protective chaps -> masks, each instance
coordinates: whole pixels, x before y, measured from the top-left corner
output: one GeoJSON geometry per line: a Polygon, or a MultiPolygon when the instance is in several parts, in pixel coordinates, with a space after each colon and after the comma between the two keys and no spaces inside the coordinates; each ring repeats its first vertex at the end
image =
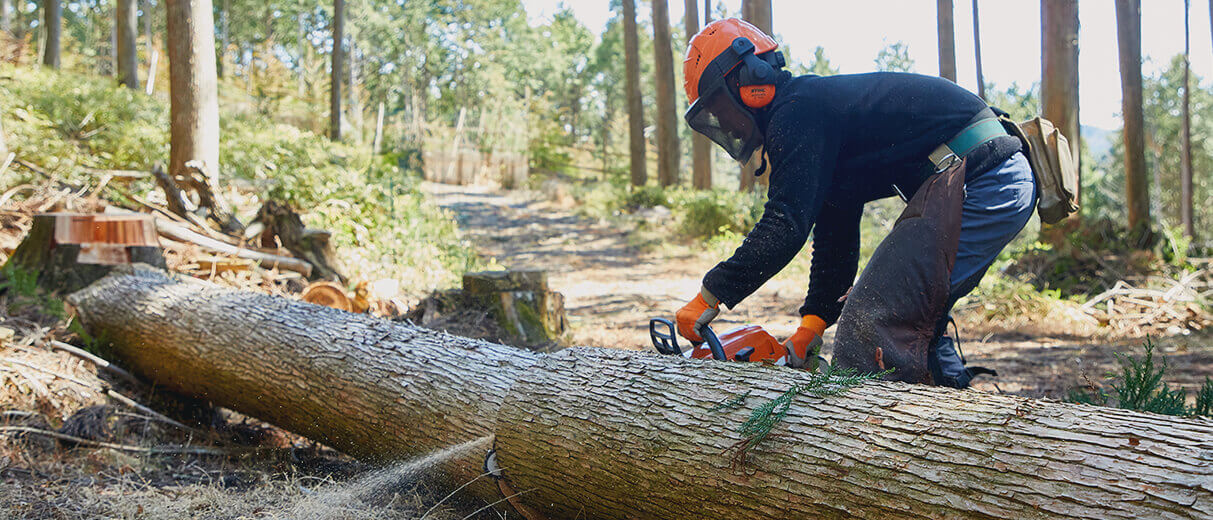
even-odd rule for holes
{"type": "Polygon", "coordinates": [[[878,247],[847,298],[838,324],[834,346],[833,365],[853,368],[862,373],[894,369],[885,379],[914,383],[935,384],[928,366],[928,352],[938,324],[946,312],[950,293],[950,278],[958,250],[967,163],[963,161],[945,172],[932,176],[919,188],[899,217],[892,230],[878,247]]]}

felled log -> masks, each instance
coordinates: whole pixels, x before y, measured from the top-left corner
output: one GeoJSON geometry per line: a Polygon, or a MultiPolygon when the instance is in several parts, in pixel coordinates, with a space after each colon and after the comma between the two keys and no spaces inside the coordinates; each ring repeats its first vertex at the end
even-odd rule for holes
{"type": "MultiPolygon", "coordinates": [[[[89,330],[113,340],[113,351],[131,370],[168,388],[252,415],[364,458],[410,457],[496,433],[496,456],[508,486],[488,485],[482,478],[467,490],[492,501],[506,488],[516,490],[516,499],[551,518],[734,518],[1208,518],[1213,512],[1213,422],[898,383],[870,383],[833,398],[796,398],[766,442],[752,449],[740,467],[729,450],[743,440],[737,428],[754,408],[813,376],[781,367],[693,360],[622,351],[576,349],[542,355],[264,295],[233,291],[204,283],[180,284],[156,271],[112,275],[68,298],[89,330]],[[742,395],[738,409],[713,410],[742,395]]],[[[475,457],[458,457],[441,469],[456,482],[469,482],[483,471],[475,457]]]]}
{"type": "Polygon", "coordinates": [[[47,290],[69,292],[78,290],[106,275],[114,266],[139,262],[164,268],[165,262],[151,218],[143,215],[107,215],[64,213],[48,213],[34,216],[30,230],[5,264],[5,270],[15,269],[36,274],[39,285],[47,290]]]}
{"type": "MultiPolygon", "coordinates": [[[[516,376],[535,361],[535,355],[524,350],[452,336],[440,332],[259,293],[234,291],[201,281],[182,283],[159,271],[140,266],[111,276],[67,298],[89,330],[113,335],[114,352],[127,369],[170,390],[238,410],[364,459],[383,461],[410,457],[491,435],[499,403],[516,376]]],[[[454,460],[442,467],[442,473],[459,485],[482,474],[484,450],[454,460]]],[[[487,497],[499,491],[486,478],[469,487],[476,493],[487,497]]]]}

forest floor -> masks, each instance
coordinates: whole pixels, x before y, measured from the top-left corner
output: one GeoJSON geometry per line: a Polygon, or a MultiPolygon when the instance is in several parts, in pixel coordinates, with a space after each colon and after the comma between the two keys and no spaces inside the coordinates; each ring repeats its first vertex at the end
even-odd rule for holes
{"type": "MultiPolygon", "coordinates": [[[[422,186],[431,201],[453,212],[463,233],[480,255],[510,269],[540,269],[548,271],[552,289],[563,293],[572,330],[569,338],[572,345],[644,350],[651,348],[647,328],[649,317],[670,317],[698,290],[703,274],[722,259],[686,241],[670,240],[670,215],[657,211],[611,222],[578,215],[570,196],[428,183],[422,186]]],[[[1021,315],[992,320],[962,301],[956,313],[964,352],[970,363],[999,370],[998,379],[978,378],[977,390],[1063,399],[1071,388],[1086,388],[1118,368],[1116,353],[1140,355],[1145,338],[1111,332],[1070,319],[1074,311],[1063,304],[1044,315],[1021,315]]],[[[714,324],[719,332],[744,324],[760,324],[781,340],[793,333],[807,281],[799,271],[779,274],[736,308],[723,312],[714,324]]],[[[1213,335],[1207,330],[1198,334],[1152,337],[1168,364],[1166,380],[1193,393],[1213,370],[1213,335]]],[[[827,346],[833,332],[827,332],[827,346]]]]}

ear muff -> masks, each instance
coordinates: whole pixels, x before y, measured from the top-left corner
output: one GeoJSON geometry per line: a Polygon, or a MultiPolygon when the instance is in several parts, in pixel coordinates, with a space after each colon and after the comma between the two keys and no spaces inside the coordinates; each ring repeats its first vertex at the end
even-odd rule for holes
{"type": "Polygon", "coordinates": [[[775,93],[775,82],[777,75],[776,67],[783,61],[782,53],[774,52],[769,56],[759,57],[753,54],[753,47],[750,43],[750,52],[742,56],[742,66],[739,71],[739,94],[743,103],[750,108],[762,108],[766,106],[773,100],[775,93]]]}

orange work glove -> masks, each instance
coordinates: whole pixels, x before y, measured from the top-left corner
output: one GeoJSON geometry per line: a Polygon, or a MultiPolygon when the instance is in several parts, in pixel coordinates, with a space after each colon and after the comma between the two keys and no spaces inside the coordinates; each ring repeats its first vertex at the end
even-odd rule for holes
{"type": "Polygon", "coordinates": [[[801,324],[796,331],[784,344],[788,352],[787,365],[796,368],[802,368],[813,370],[817,369],[818,355],[823,344],[822,337],[827,324],[819,317],[815,315],[807,315],[802,318],[801,324]]]}
{"type": "Polygon", "coordinates": [[[698,295],[676,313],[676,318],[678,333],[696,345],[704,341],[700,334],[701,328],[709,324],[719,313],[719,301],[703,287],[698,295]]]}

